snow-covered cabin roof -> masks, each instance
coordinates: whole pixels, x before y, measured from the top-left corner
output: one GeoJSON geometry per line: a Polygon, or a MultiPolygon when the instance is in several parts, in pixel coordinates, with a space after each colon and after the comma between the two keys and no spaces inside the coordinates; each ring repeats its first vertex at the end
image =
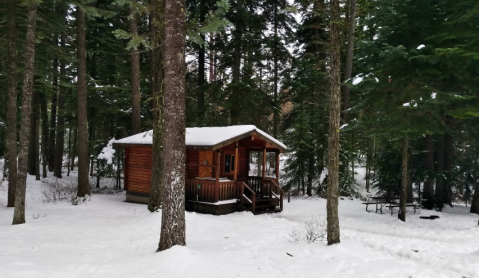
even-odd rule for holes
{"type": "MultiPolygon", "coordinates": [[[[187,147],[192,147],[207,148],[213,150],[219,149],[227,144],[224,143],[231,143],[240,140],[249,136],[256,136],[266,141],[272,145],[283,151],[287,149],[285,145],[265,132],[253,125],[235,125],[237,126],[217,127],[204,127],[186,128],[185,142],[187,147]]],[[[153,131],[150,130],[145,132],[130,136],[119,140],[115,142],[115,146],[130,145],[152,145],[152,137],[153,131]]]]}

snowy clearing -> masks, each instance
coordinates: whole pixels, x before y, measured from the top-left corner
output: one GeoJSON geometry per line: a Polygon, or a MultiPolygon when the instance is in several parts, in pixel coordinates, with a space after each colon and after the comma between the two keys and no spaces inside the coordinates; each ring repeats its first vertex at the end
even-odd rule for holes
{"type": "Polygon", "coordinates": [[[42,188],[45,184],[28,176],[26,224],[11,226],[13,208],[6,208],[7,187],[5,182],[0,185],[0,263],[1,277],[247,277],[479,277],[479,228],[477,224],[477,215],[469,214],[466,207],[449,208],[442,213],[423,210],[415,214],[408,210],[407,223],[400,222],[396,215],[367,213],[360,200],[340,200],[341,245],[327,246],[323,241],[309,244],[302,240],[295,244],[290,241],[290,234],[302,228],[305,221],[315,219],[319,222],[324,222],[326,201],[322,199],[292,199],[291,203],[285,202],[284,212],[275,214],[255,216],[248,211],[218,217],[186,212],[187,236],[187,247],[177,247],[161,253],[155,253],[160,233],[161,213],[150,213],[145,205],[125,203],[123,193],[115,195],[92,195],[91,200],[74,207],[68,202],[42,203],[42,188]],[[419,220],[420,214],[425,215],[435,214],[441,217],[436,220],[419,220]]]}

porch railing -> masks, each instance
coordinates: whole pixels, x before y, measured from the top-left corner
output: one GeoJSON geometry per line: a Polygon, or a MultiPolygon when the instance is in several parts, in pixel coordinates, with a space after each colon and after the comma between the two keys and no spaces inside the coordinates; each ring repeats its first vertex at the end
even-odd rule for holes
{"type": "Polygon", "coordinates": [[[185,191],[186,199],[196,201],[196,200],[204,202],[215,202],[224,200],[239,199],[240,194],[241,190],[235,181],[219,182],[217,186],[216,181],[210,181],[195,179],[187,179],[185,183],[186,184],[185,191]]]}

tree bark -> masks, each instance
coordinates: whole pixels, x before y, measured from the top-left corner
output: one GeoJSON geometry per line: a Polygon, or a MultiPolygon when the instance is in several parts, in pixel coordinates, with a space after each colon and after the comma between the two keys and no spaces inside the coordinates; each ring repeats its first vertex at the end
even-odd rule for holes
{"type": "Polygon", "coordinates": [[[45,92],[40,93],[41,102],[40,100],[41,108],[41,123],[42,129],[41,139],[42,161],[42,177],[45,178],[47,177],[47,167],[49,152],[47,147],[48,141],[47,143],[48,133],[48,128],[47,124],[48,120],[46,97],[45,92]]]}
{"type": "MultiPolygon", "coordinates": [[[[138,134],[141,130],[141,110],[140,106],[141,102],[140,87],[140,70],[139,53],[137,48],[130,48],[131,68],[132,106],[132,129],[131,134],[138,134]]],[[[130,8],[130,31],[134,37],[138,37],[137,15],[136,8],[133,4],[130,8]]]]}
{"type": "Polygon", "coordinates": [[[17,87],[16,74],[17,64],[16,41],[16,0],[10,0],[8,6],[8,84],[8,94],[7,117],[7,147],[8,167],[8,196],[7,207],[15,207],[15,195],[17,180],[17,102],[17,87]]]}
{"type": "MultiPolygon", "coordinates": [[[[60,63],[60,82],[58,98],[58,119],[56,137],[55,151],[54,164],[54,176],[58,178],[62,178],[63,155],[64,151],[65,122],[64,116],[65,110],[65,98],[66,88],[65,86],[67,82],[66,77],[66,71],[65,60],[61,58],[60,63]]],[[[60,45],[62,49],[65,49],[65,33],[61,31],[60,40],[60,45]]],[[[62,9],[62,16],[65,20],[66,14],[66,9],[65,4],[62,9]]]]}
{"type": "MultiPolygon", "coordinates": [[[[348,43],[348,50],[347,55],[346,66],[344,74],[344,79],[347,80],[352,77],[353,58],[354,46],[355,35],[356,21],[356,0],[350,0],[349,10],[349,14],[348,43]]],[[[343,89],[343,112],[350,108],[350,88],[344,84],[343,89]]],[[[343,121],[348,124],[349,120],[348,113],[343,113],[343,121]]]]}
{"type": "Polygon", "coordinates": [[[445,143],[445,136],[446,135],[443,134],[439,135],[439,145],[437,153],[437,176],[436,180],[435,201],[435,206],[440,210],[442,210],[443,206],[444,198],[444,180],[443,176],[444,172],[443,173],[444,165],[445,143]]]}
{"type": "Polygon", "coordinates": [[[35,111],[35,120],[34,124],[35,128],[34,139],[34,150],[35,170],[35,174],[36,180],[40,180],[40,109],[41,97],[41,93],[37,91],[38,92],[34,92],[35,96],[35,100],[33,104],[35,111]]]}
{"type": "Polygon", "coordinates": [[[15,200],[15,206],[12,225],[25,223],[25,198],[26,190],[27,168],[27,159],[28,153],[30,121],[31,111],[34,65],[35,51],[36,22],[37,12],[37,6],[35,1],[29,1],[27,5],[28,12],[27,17],[27,25],[25,51],[25,61],[23,87],[22,114],[21,122],[18,164],[19,166],[17,180],[15,200]]]}
{"type": "MultiPolygon", "coordinates": [[[[54,58],[52,63],[53,71],[53,77],[52,84],[54,88],[54,94],[52,95],[51,106],[50,129],[49,135],[48,140],[49,138],[48,147],[48,169],[50,172],[54,171],[55,155],[56,128],[57,114],[57,104],[58,82],[58,58],[54,58]]],[[[58,42],[58,38],[55,36],[54,40],[57,45],[58,42]]]]}
{"type": "Polygon", "coordinates": [[[78,93],[77,120],[78,146],[77,144],[78,154],[78,186],[77,197],[83,197],[86,195],[90,195],[90,189],[88,171],[89,162],[88,151],[88,139],[87,102],[86,79],[86,61],[85,38],[85,16],[83,10],[77,6],[77,48],[78,70],[77,93],[78,93]]]}
{"type": "Polygon", "coordinates": [[[152,55],[151,73],[152,77],[153,107],[153,122],[154,126],[153,133],[153,141],[152,150],[153,154],[152,169],[152,174],[149,198],[148,209],[153,212],[160,208],[163,197],[163,172],[164,162],[163,160],[164,154],[163,150],[164,138],[163,134],[164,130],[164,121],[163,117],[164,111],[164,92],[163,88],[164,80],[164,25],[165,16],[164,12],[164,0],[152,0],[153,9],[152,16],[153,25],[151,27],[152,41],[155,47],[153,48],[152,55]]]}
{"type": "Polygon", "coordinates": [[[409,150],[408,143],[408,138],[406,135],[403,139],[402,148],[402,165],[401,186],[400,213],[398,214],[398,218],[403,221],[406,221],[406,207],[407,197],[408,175],[408,148],[409,150]]]}
{"type": "MultiPolygon", "coordinates": [[[[454,153],[453,146],[453,139],[450,134],[446,134],[445,137],[445,141],[444,164],[444,170],[446,179],[445,180],[444,186],[443,197],[444,203],[449,204],[452,208],[452,180],[453,174],[452,176],[453,166],[453,151],[454,153]]],[[[452,127],[451,123],[449,126],[452,127]]]]}
{"type": "MultiPolygon", "coordinates": [[[[278,5],[275,5],[274,10],[274,27],[273,25],[274,33],[274,40],[273,49],[275,53],[273,53],[274,72],[273,96],[273,137],[278,138],[279,113],[278,100],[278,46],[279,42],[278,37],[278,5]]],[[[309,193],[308,196],[312,196],[309,193]]]]}
{"type": "Polygon", "coordinates": [[[329,108],[330,112],[329,119],[328,158],[327,213],[327,237],[328,245],[336,244],[340,242],[340,232],[338,210],[339,186],[339,136],[341,104],[340,79],[340,47],[341,43],[340,32],[340,15],[339,0],[331,0],[330,5],[330,101],[329,108]]]}
{"type": "Polygon", "coordinates": [[[371,143],[371,139],[368,139],[368,144],[366,158],[366,189],[369,194],[370,189],[371,173],[372,164],[373,154],[373,147],[371,143]]]}
{"type": "MultiPolygon", "coordinates": [[[[30,133],[30,138],[28,148],[28,175],[36,175],[37,170],[37,166],[36,149],[38,148],[37,133],[37,116],[38,96],[38,92],[33,90],[31,100],[31,107],[32,111],[30,115],[30,125],[31,125],[29,129],[30,133]]],[[[33,84],[32,87],[33,89],[33,84]]]]}
{"type": "Polygon", "coordinates": [[[186,0],[165,0],[165,7],[165,98],[164,127],[168,132],[164,132],[164,193],[162,215],[161,233],[158,251],[162,251],[170,248],[175,245],[186,245],[185,228],[185,130],[186,126],[185,122],[186,118],[185,109],[185,60],[186,0]]]}
{"type": "Polygon", "coordinates": [[[474,213],[479,214],[479,182],[477,182],[475,188],[473,199],[472,198],[470,213],[474,213]]]}
{"type": "Polygon", "coordinates": [[[233,70],[233,82],[234,86],[232,91],[231,102],[231,111],[230,109],[231,117],[231,125],[235,125],[239,124],[239,119],[241,107],[238,102],[239,98],[240,91],[238,87],[240,81],[241,59],[242,33],[242,18],[243,0],[237,0],[234,37],[234,42],[233,63],[234,61],[233,70]]]}
{"type": "Polygon", "coordinates": [[[434,199],[434,187],[433,180],[432,176],[434,168],[434,152],[433,139],[432,135],[426,135],[425,140],[426,151],[425,158],[425,168],[427,175],[427,176],[426,180],[424,184],[423,199],[434,199]]]}
{"type": "MultiPolygon", "coordinates": [[[[203,124],[205,112],[205,95],[203,87],[205,83],[205,46],[199,45],[198,70],[198,84],[197,99],[198,97],[197,107],[198,111],[197,112],[198,123],[200,126],[203,124]]],[[[205,15],[206,11],[205,6],[205,0],[200,0],[199,7],[199,19],[200,23],[203,23],[205,19],[205,15]]],[[[204,42],[205,40],[205,35],[202,34],[201,37],[204,42]]]]}

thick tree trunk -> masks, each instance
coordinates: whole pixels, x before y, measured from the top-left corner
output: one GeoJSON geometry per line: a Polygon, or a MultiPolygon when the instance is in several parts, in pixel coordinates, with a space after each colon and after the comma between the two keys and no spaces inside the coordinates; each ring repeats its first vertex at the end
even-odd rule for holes
{"type": "MultiPolygon", "coordinates": [[[[131,69],[131,79],[132,101],[132,129],[131,134],[138,134],[141,130],[141,112],[140,105],[141,101],[140,88],[140,69],[139,54],[138,49],[132,48],[130,49],[131,69]]],[[[135,37],[138,36],[137,13],[136,8],[132,5],[130,9],[130,31],[135,37]]]]}
{"type": "Polygon", "coordinates": [[[45,178],[47,177],[47,168],[48,158],[49,152],[47,148],[48,144],[47,140],[48,136],[48,125],[47,127],[48,118],[47,109],[46,96],[44,92],[43,91],[40,95],[41,101],[40,100],[41,108],[41,119],[42,119],[41,123],[42,129],[41,127],[42,132],[41,137],[42,162],[42,177],[45,178]]]}
{"type": "Polygon", "coordinates": [[[231,108],[230,112],[231,116],[231,125],[235,125],[239,124],[239,119],[240,115],[241,107],[238,102],[240,98],[240,91],[237,85],[240,81],[241,59],[242,33],[242,20],[243,0],[237,0],[236,11],[234,38],[233,67],[233,82],[235,86],[232,91],[231,100],[231,108]]]}
{"type": "Polygon", "coordinates": [[[25,201],[27,172],[27,159],[28,153],[30,121],[31,111],[34,65],[35,51],[36,22],[37,12],[37,6],[35,1],[29,1],[27,7],[28,11],[27,18],[27,27],[26,36],[25,55],[24,53],[25,61],[23,87],[22,114],[21,122],[19,152],[18,164],[19,166],[17,180],[15,200],[15,206],[12,225],[25,223],[25,201]]]}
{"type": "MultiPolygon", "coordinates": [[[[51,105],[50,127],[48,147],[48,169],[50,172],[54,171],[55,155],[56,128],[57,114],[57,105],[58,83],[58,58],[53,58],[53,77],[52,84],[54,88],[54,92],[52,96],[51,105]]],[[[54,40],[57,45],[58,42],[57,36],[54,40]]]]}
{"type": "Polygon", "coordinates": [[[185,62],[186,12],[186,0],[166,0],[165,11],[165,81],[164,89],[165,93],[164,130],[169,130],[164,135],[164,195],[162,207],[162,216],[161,233],[158,251],[162,251],[170,248],[175,245],[186,245],[185,228],[185,130],[186,126],[185,122],[186,118],[185,107],[185,62]]]}
{"type": "Polygon", "coordinates": [[[444,180],[443,176],[444,172],[443,173],[444,165],[445,142],[445,136],[446,135],[443,134],[439,135],[439,145],[437,153],[437,175],[436,179],[435,202],[435,206],[440,210],[442,210],[443,206],[444,198],[444,180]]]}
{"type": "MultiPolygon", "coordinates": [[[[55,151],[54,164],[54,176],[58,178],[62,178],[63,155],[64,147],[65,126],[65,122],[64,115],[65,107],[66,79],[66,73],[65,60],[61,58],[60,63],[60,82],[58,98],[58,119],[56,137],[55,151]]],[[[65,47],[65,35],[62,31],[60,40],[60,44],[63,50],[65,47]]],[[[65,14],[64,10],[62,13],[65,14]]]]}
{"type": "Polygon", "coordinates": [[[398,218],[403,221],[406,221],[406,207],[407,197],[408,175],[408,148],[409,150],[408,142],[408,138],[407,136],[403,138],[402,149],[402,165],[401,186],[400,213],[398,214],[398,218]]]}
{"type": "MultiPolygon", "coordinates": [[[[346,66],[344,74],[344,79],[347,80],[352,77],[353,55],[355,37],[356,19],[356,0],[350,0],[349,11],[349,20],[348,22],[349,26],[348,31],[348,50],[347,55],[346,66]]],[[[343,112],[350,108],[350,90],[348,86],[343,86],[343,112]]],[[[349,120],[348,113],[343,113],[343,119],[346,124],[349,120]]]]}
{"type": "Polygon", "coordinates": [[[78,153],[78,186],[77,197],[83,197],[86,195],[90,195],[90,189],[88,171],[89,158],[88,155],[88,139],[87,102],[86,79],[86,61],[85,38],[85,16],[83,10],[77,6],[77,48],[78,70],[78,74],[77,91],[78,95],[77,118],[78,146],[77,145],[78,153]]]}
{"type": "Polygon", "coordinates": [[[152,174],[149,198],[148,209],[153,212],[160,208],[163,197],[163,171],[164,163],[163,159],[164,155],[163,149],[164,139],[163,135],[164,127],[164,121],[163,117],[164,107],[164,92],[163,88],[164,80],[164,24],[165,15],[164,12],[164,0],[154,0],[152,3],[153,9],[152,16],[155,23],[151,27],[152,41],[155,47],[152,52],[152,59],[153,63],[151,64],[153,101],[153,124],[154,122],[152,152],[153,150],[152,174]]]}
{"type": "Polygon", "coordinates": [[[16,70],[17,66],[16,39],[16,0],[10,0],[8,6],[8,86],[7,125],[7,147],[8,167],[9,176],[8,177],[8,196],[7,207],[15,207],[15,195],[17,180],[17,120],[16,116],[17,110],[17,91],[16,70]]]}
{"type": "Polygon", "coordinates": [[[340,47],[341,43],[340,32],[340,15],[339,0],[331,0],[330,5],[330,82],[329,127],[328,150],[327,209],[327,237],[328,245],[336,244],[340,242],[340,232],[338,210],[339,186],[339,142],[340,136],[339,132],[340,124],[341,100],[340,81],[340,47]]]}
{"type": "Polygon", "coordinates": [[[432,176],[434,168],[434,155],[433,136],[431,135],[426,135],[425,140],[425,146],[426,150],[425,157],[425,169],[427,172],[427,178],[425,182],[424,181],[423,199],[434,199],[434,187],[433,180],[432,176]]]}

